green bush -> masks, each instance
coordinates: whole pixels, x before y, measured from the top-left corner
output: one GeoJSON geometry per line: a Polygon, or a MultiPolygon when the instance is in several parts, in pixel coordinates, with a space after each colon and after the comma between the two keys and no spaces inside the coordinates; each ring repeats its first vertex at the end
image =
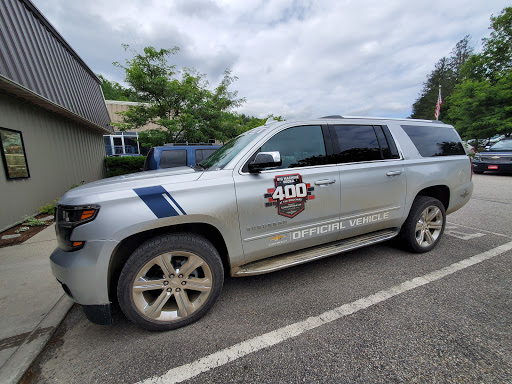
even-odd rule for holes
{"type": "Polygon", "coordinates": [[[117,157],[106,157],[105,160],[106,173],[106,177],[109,177],[127,174],[141,171],[144,165],[145,160],[145,156],[133,156],[117,157]]]}
{"type": "Polygon", "coordinates": [[[23,225],[34,227],[35,226],[44,226],[49,224],[48,222],[37,219],[33,217],[25,216],[25,223],[24,221],[23,225]]]}
{"type": "Polygon", "coordinates": [[[49,214],[54,215],[55,213],[55,206],[59,198],[56,198],[53,202],[49,203],[46,204],[40,207],[39,212],[45,214],[49,214]]]}

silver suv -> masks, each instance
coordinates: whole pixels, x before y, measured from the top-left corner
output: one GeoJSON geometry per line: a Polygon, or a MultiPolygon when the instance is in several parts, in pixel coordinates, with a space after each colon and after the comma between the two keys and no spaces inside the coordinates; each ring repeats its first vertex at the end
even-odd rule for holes
{"type": "Polygon", "coordinates": [[[315,120],[288,122],[271,122],[242,134],[225,145],[197,167],[145,172],[102,180],[71,190],[58,203],[56,228],[59,247],[51,255],[52,271],[67,293],[82,306],[89,320],[99,324],[111,324],[111,303],[117,300],[122,310],[129,319],[150,330],[169,330],[189,324],[197,320],[210,309],[221,292],[225,271],[232,276],[245,276],[267,273],[357,248],[396,238],[395,243],[413,252],[426,252],[435,247],[441,239],[445,226],[446,215],[457,210],[467,203],[473,191],[471,163],[454,128],[441,122],[404,119],[356,118],[331,116],[315,120]]]}

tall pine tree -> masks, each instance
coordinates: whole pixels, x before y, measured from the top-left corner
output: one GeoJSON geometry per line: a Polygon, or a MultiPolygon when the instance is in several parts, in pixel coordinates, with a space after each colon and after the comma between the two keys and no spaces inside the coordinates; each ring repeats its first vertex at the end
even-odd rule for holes
{"type": "Polygon", "coordinates": [[[462,69],[472,54],[473,49],[470,43],[471,37],[467,35],[459,41],[453,49],[449,58],[443,57],[437,62],[433,71],[427,76],[427,80],[423,83],[423,88],[414,104],[413,103],[411,118],[422,119],[434,119],[435,108],[439,91],[439,84],[442,88],[443,104],[441,111],[440,120],[447,116],[450,106],[450,97],[455,87],[462,80],[462,69]]]}

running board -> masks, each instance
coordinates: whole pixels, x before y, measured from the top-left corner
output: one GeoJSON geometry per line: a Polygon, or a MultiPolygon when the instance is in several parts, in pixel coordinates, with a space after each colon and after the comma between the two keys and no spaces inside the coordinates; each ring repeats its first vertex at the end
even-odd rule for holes
{"type": "Polygon", "coordinates": [[[379,231],[326,244],[288,253],[253,262],[238,267],[232,268],[231,273],[234,277],[257,275],[276,271],[293,266],[330,256],[336,254],[352,250],[391,239],[399,233],[398,229],[395,228],[379,231]]]}

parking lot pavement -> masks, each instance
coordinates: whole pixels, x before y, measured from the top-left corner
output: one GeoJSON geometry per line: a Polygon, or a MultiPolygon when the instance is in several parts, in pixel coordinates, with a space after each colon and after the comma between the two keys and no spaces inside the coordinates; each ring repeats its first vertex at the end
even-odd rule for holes
{"type": "Polygon", "coordinates": [[[80,310],[72,310],[47,348],[33,365],[23,383],[84,382],[120,383],[153,382],[282,382],[314,381],[329,382],[442,382],[497,383],[512,382],[512,333],[510,329],[512,310],[512,234],[510,230],[512,203],[497,195],[490,199],[480,192],[480,184],[490,185],[506,194],[506,187],[512,180],[491,175],[475,175],[475,198],[462,210],[448,217],[446,236],[434,251],[424,254],[412,254],[381,244],[265,275],[242,278],[228,278],[218,302],[202,320],[187,327],[166,333],[147,332],[130,323],[117,311],[113,327],[101,327],[88,322],[80,310]],[[488,211],[490,204],[500,204],[496,215],[488,211]]]}

